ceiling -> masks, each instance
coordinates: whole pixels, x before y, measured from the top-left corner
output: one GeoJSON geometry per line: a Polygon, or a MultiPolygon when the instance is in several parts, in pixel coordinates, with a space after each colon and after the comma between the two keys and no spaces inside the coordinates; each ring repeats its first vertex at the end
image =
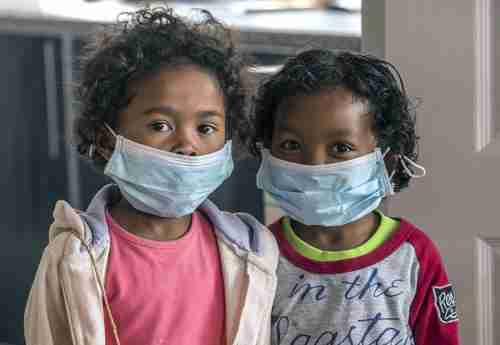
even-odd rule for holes
{"type": "MultiPolygon", "coordinates": [[[[361,0],[178,0],[174,1],[154,0],[146,2],[156,5],[166,4],[174,9],[176,13],[189,17],[195,14],[194,9],[207,9],[215,16],[227,24],[239,29],[250,32],[288,33],[297,34],[337,36],[342,37],[361,37],[361,15],[359,10],[354,10],[357,4],[361,5],[361,0]],[[352,8],[346,10],[348,4],[352,8]],[[342,5],[343,9],[338,8],[342,5]]],[[[145,1],[136,0],[0,0],[0,17],[36,17],[55,20],[104,23],[116,21],[117,13],[131,12],[145,1]]]]}
{"type": "MultiPolygon", "coordinates": [[[[236,7],[243,9],[247,12],[288,11],[302,11],[314,9],[356,11],[360,11],[361,7],[361,0],[177,0],[173,1],[166,1],[170,4],[204,5],[217,6],[227,6],[236,7]]],[[[121,1],[132,3],[138,3],[151,2],[147,0],[123,0],[121,1]]],[[[90,1],[99,1],[97,0],[87,0],[90,1]]]]}

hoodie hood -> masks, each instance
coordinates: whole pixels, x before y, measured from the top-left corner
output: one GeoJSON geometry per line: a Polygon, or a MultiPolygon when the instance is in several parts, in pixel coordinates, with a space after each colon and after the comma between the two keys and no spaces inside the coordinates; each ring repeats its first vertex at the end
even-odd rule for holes
{"type": "MultiPolygon", "coordinates": [[[[82,212],[76,211],[66,201],[58,201],[53,212],[54,222],[51,227],[49,236],[51,240],[66,228],[83,229],[82,238],[92,247],[97,249],[106,245],[109,241],[109,234],[105,214],[107,205],[119,199],[121,196],[118,186],[111,184],[105,186],[95,195],[86,211],[82,212]],[[80,217],[74,217],[75,211],[80,217]]],[[[245,252],[253,252],[258,255],[262,250],[261,231],[267,231],[263,225],[250,215],[242,213],[230,213],[221,211],[214,203],[207,199],[200,206],[197,210],[203,213],[210,221],[213,224],[216,235],[223,238],[227,242],[245,252]]]]}

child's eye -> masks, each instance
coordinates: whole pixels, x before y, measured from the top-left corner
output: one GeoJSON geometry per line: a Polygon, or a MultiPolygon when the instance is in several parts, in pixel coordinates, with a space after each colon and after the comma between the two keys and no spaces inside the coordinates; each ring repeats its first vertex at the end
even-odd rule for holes
{"type": "Polygon", "coordinates": [[[297,141],[291,140],[285,140],[279,145],[282,150],[289,151],[296,151],[300,150],[300,145],[297,141]]]}
{"type": "Polygon", "coordinates": [[[151,128],[155,131],[160,132],[172,131],[173,129],[173,127],[167,122],[156,122],[151,124],[151,128]]]}
{"type": "Polygon", "coordinates": [[[206,124],[198,127],[199,132],[203,134],[203,135],[207,135],[211,134],[217,130],[217,129],[215,126],[211,125],[206,125],[206,124]]]}
{"type": "Polygon", "coordinates": [[[350,152],[353,150],[352,146],[351,146],[347,144],[335,144],[332,148],[333,155],[334,154],[342,154],[350,152]]]}

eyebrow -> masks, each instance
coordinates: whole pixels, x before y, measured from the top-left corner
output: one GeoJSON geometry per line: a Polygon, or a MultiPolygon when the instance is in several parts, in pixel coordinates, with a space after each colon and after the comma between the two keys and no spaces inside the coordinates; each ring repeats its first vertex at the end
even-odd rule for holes
{"type": "Polygon", "coordinates": [[[344,138],[349,138],[354,136],[354,131],[350,130],[352,129],[344,128],[337,128],[329,131],[328,132],[328,136],[332,136],[344,138]]]}
{"type": "MultiPolygon", "coordinates": [[[[348,128],[336,128],[326,132],[326,135],[329,137],[352,138],[354,135],[354,131],[348,128]]],[[[277,129],[284,131],[289,132],[296,135],[299,135],[298,131],[292,127],[286,122],[284,121],[279,121],[276,125],[277,129]]]]}
{"type": "MultiPolygon", "coordinates": [[[[147,115],[154,113],[168,114],[172,114],[177,116],[181,114],[181,113],[174,108],[170,106],[156,106],[158,107],[154,107],[150,108],[143,112],[146,116],[147,115]]],[[[196,113],[197,116],[202,119],[214,118],[215,117],[224,118],[224,115],[218,111],[210,110],[203,110],[196,113]]]]}
{"type": "Polygon", "coordinates": [[[288,125],[289,124],[283,121],[278,121],[276,124],[276,128],[282,131],[289,132],[296,135],[300,135],[299,134],[296,129],[293,128],[288,125]]]}
{"type": "Polygon", "coordinates": [[[174,107],[166,106],[156,106],[158,107],[153,107],[148,109],[143,112],[146,116],[147,115],[154,113],[171,114],[176,114],[180,113],[173,108],[174,107]]]}

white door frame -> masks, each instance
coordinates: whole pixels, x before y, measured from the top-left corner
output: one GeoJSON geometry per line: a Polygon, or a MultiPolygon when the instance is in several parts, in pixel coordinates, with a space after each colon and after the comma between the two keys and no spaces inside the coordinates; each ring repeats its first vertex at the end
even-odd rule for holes
{"type": "MultiPolygon", "coordinates": [[[[452,118],[450,111],[457,117],[457,131],[467,134],[456,151],[450,150],[450,168],[436,162],[446,160],[446,149],[436,150],[436,157],[428,157],[433,151],[428,146],[422,158],[424,163],[430,165],[430,176],[418,183],[418,188],[413,187],[388,205],[390,214],[401,215],[419,224],[437,226],[428,232],[441,250],[444,260],[459,262],[447,262],[451,281],[456,281],[457,295],[461,320],[461,336],[463,344],[500,345],[500,302],[495,302],[495,294],[500,295],[500,228],[495,222],[495,214],[500,214],[500,203],[495,195],[500,195],[500,96],[495,98],[495,87],[500,84],[500,65],[494,66],[500,59],[500,43],[495,45],[495,39],[500,40],[500,24],[495,23],[495,18],[500,18],[500,1],[488,0],[443,0],[439,1],[363,0],[362,33],[362,47],[363,51],[385,58],[400,68],[408,88],[425,93],[424,104],[428,101],[432,104],[418,112],[420,117],[419,134],[423,136],[423,147],[430,140],[434,146],[446,142],[445,138],[443,118],[452,118]],[[459,221],[450,219],[454,208],[446,203],[452,197],[461,199],[470,205],[457,207],[457,213],[470,211],[470,217],[478,221],[465,220],[459,236],[454,234],[455,229],[460,226],[459,221]],[[432,200],[432,192],[426,206],[426,193],[443,185],[448,185],[443,190],[442,203],[432,200]],[[454,64],[450,51],[463,54],[458,61],[464,65],[447,68],[446,61],[454,64]],[[444,95],[444,102],[451,100],[453,91],[457,91],[457,105],[439,104],[440,92],[444,95]],[[428,54],[437,54],[436,63],[443,67],[443,74],[438,66],[428,66],[434,62],[428,54]],[[435,72],[426,74],[428,81],[418,74],[428,68],[435,72]],[[447,179],[457,179],[455,195],[453,188],[454,181],[445,183],[447,179]],[[472,273],[460,269],[460,265],[471,267],[472,273]],[[465,72],[463,77],[453,74],[461,69],[465,72]],[[453,250],[461,251],[462,260],[453,250]],[[431,110],[439,109],[443,113],[437,114],[431,110]],[[433,212],[432,207],[438,207],[440,212],[433,212]],[[462,170],[463,174],[454,174],[457,170],[462,170]],[[453,90],[447,94],[446,86],[453,90]],[[469,129],[467,116],[471,116],[469,129]],[[474,264],[465,264],[470,259],[474,264]],[[462,160],[459,153],[464,151],[462,160]],[[439,215],[442,209],[445,216],[439,215]]],[[[449,135],[452,142],[457,140],[451,129],[449,135]]]]}

